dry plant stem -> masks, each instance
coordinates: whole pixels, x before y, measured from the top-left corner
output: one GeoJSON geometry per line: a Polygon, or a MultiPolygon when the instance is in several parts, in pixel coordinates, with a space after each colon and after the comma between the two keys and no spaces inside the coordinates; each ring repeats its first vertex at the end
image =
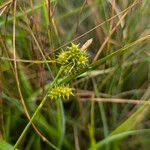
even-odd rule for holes
{"type": "MultiPolygon", "coordinates": [[[[141,104],[150,105],[150,101],[135,100],[131,99],[126,99],[112,98],[92,98],[91,101],[100,102],[107,102],[116,103],[120,103],[125,104],[123,103],[130,104],[138,104],[136,105],[141,104]]],[[[79,100],[86,101],[87,101],[87,98],[82,98],[79,100]]]]}
{"type": "Polygon", "coordinates": [[[14,63],[15,76],[17,84],[18,90],[21,100],[22,103],[25,110],[25,112],[28,118],[29,116],[28,111],[27,111],[23,97],[21,92],[19,80],[17,67],[16,56],[16,47],[15,38],[16,26],[15,28],[16,22],[15,16],[16,12],[16,5],[17,1],[15,0],[14,3],[14,13],[13,28],[13,49],[14,63]]]}
{"type": "Polygon", "coordinates": [[[75,143],[75,146],[76,150],[80,150],[79,140],[78,136],[78,132],[77,127],[73,127],[74,133],[74,137],[75,141],[74,139],[75,143]]]}
{"type": "MultiPolygon", "coordinates": [[[[30,60],[20,59],[16,59],[16,62],[27,63],[41,64],[44,63],[55,63],[58,61],[52,60],[30,60]]],[[[15,60],[11,58],[1,57],[0,58],[2,60],[14,61],[15,60]]]]}
{"type": "Polygon", "coordinates": [[[5,7],[6,7],[14,1],[12,0],[10,0],[4,4],[0,6],[0,10],[4,8],[5,7]]]}
{"type": "Polygon", "coordinates": [[[0,17],[2,15],[7,8],[7,6],[5,6],[0,13],[0,17]]]}
{"type": "Polygon", "coordinates": [[[52,8],[50,0],[45,0],[47,10],[48,16],[48,36],[51,47],[52,53],[52,57],[56,58],[55,57],[53,54],[54,54],[54,42],[52,38],[51,39],[52,34],[53,30],[54,32],[58,38],[58,33],[54,18],[52,17],[54,14],[55,8],[57,4],[57,0],[55,3],[55,5],[52,11],[52,8]]]}
{"type": "MultiPolygon", "coordinates": [[[[17,141],[13,148],[15,150],[21,141],[27,131],[32,123],[34,119],[45,103],[47,99],[47,94],[42,100],[40,104],[36,110],[35,111],[33,115],[24,129],[17,141]]],[[[59,76],[64,68],[61,68],[58,73],[57,75],[51,84],[49,88],[49,90],[52,88],[58,79],[59,76]]],[[[51,144],[51,146],[55,149],[59,149],[57,147],[52,144],[49,142],[49,144],[51,144]]]]}
{"type": "MultiPolygon", "coordinates": [[[[1,140],[4,136],[4,132],[5,134],[3,126],[4,121],[2,109],[0,109],[0,125],[1,123],[0,130],[0,138],[1,140]]],[[[4,107],[3,106],[3,101],[1,95],[0,97],[0,108],[4,107]]],[[[1,89],[1,80],[0,82],[0,91],[1,89]]],[[[0,74],[1,76],[1,72],[0,74]]]]}
{"type": "Polygon", "coordinates": [[[127,12],[125,12],[125,13],[119,20],[115,27],[111,30],[109,34],[105,40],[102,45],[99,49],[94,58],[93,61],[96,61],[98,58],[100,54],[109,40],[111,36],[115,31],[120,24],[121,24],[123,19],[125,18],[131,8],[136,5],[138,2],[137,1],[139,0],[136,1],[130,6],[128,8],[130,7],[130,9],[129,8],[127,12]]]}
{"type": "MultiPolygon", "coordinates": [[[[15,34],[16,30],[16,20],[15,18],[16,14],[16,10],[17,0],[15,0],[13,4],[14,4],[14,11],[13,9],[14,13],[13,26],[13,49],[14,63],[14,71],[17,85],[18,91],[20,96],[21,102],[25,111],[25,115],[26,114],[28,119],[30,120],[31,118],[27,109],[22,93],[20,86],[20,84],[19,80],[17,67],[16,56],[16,49],[15,36],[16,32],[15,34]]],[[[36,127],[33,123],[32,126],[33,124],[33,127],[39,136],[44,140],[48,142],[49,142],[42,134],[36,127]]]]}

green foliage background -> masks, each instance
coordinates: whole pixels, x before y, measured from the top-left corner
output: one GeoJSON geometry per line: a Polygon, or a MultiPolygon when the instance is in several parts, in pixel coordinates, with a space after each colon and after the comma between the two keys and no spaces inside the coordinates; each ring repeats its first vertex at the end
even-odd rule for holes
{"type": "Polygon", "coordinates": [[[80,0],[22,0],[12,1],[0,0],[0,150],[7,150],[14,149],[14,144],[18,149],[25,150],[48,150],[46,149],[84,150],[88,149],[121,150],[131,149],[136,150],[148,150],[150,143],[149,98],[150,100],[150,18],[150,0],[144,0],[80,0]],[[75,73],[69,75],[59,71],[60,67],[57,63],[57,57],[62,48],[64,50],[73,42],[81,46],[92,37],[93,43],[87,49],[89,60],[89,66],[75,73]],[[69,84],[74,90],[74,96],[70,96],[69,99],[62,99],[52,100],[46,97],[48,90],[51,90],[58,83],[69,84]],[[27,117],[27,113],[31,116],[36,112],[44,98],[45,101],[32,122],[33,124],[22,134],[27,124],[31,124],[31,120],[27,117]],[[139,105],[131,104],[131,99],[135,102],[143,101],[139,105]],[[94,102],[95,98],[103,99],[103,102],[94,102]],[[112,100],[119,99],[119,104],[112,100]],[[34,130],[37,129],[40,133],[34,130]]]}

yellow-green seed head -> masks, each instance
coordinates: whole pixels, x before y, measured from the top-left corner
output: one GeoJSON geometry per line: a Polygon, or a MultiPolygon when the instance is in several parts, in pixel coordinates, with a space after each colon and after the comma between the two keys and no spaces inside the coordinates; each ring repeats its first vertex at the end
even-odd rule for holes
{"type": "Polygon", "coordinates": [[[48,93],[48,97],[55,100],[59,98],[64,98],[62,99],[67,98],[71,95],[73,95],[73,89],[67,86],[61,85],[55,87],[48,93]]]}
{"type": "Polygon", "coordinates": [[[73,44],[69,47],[68,47],[66,51],[64,51],[60,52],[57,59],[60,64],[64,67],[66,68],[65,71],[65,73],[75,72],[80,70],[81,69],[85,68],[88,64],[88,56],[86,52],[81,50],[82,49],[78,47],[80,46],[72,43],[73,44]]]}
{"type": "Polygon", "coordinates": [[[57,59],[60,64],[66,64],[68,60],[68,52],[64,51],[60,52],[57,59]]]}

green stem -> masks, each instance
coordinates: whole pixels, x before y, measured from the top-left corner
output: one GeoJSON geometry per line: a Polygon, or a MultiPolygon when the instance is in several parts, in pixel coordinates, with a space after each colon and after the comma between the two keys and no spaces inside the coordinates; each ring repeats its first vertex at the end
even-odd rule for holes
{"type": "Polygon", "coordinates": [[[47,98],[47,96],[45,96],[40,104],[34,113],[32,117],[24,129],[17,141],[15,145],[14,144],[14,148],[15,150],[17,146],[18,146],[22,139],[25,134],[29,128],[32,123],[33,120],[44,104],[47,98]]]}
{"type": "MultiPolygon", "coordinates": [[[[35,117],[41,109],[45,103],[47,99],[47,94],[42,100],[40,104],[36,110],[35,111],[33,115],[28,123],[21,134],[13,148],[15,150],[21,141],[27,131],[32,123],[35,117]]],[[[59,76],[61,73],[63,69],[64,68],[61,68],[58,73],[57,75],[51,84],[48,90],[50,90],[54,85],[57,81],[59,76]]],[[[54,147],[53,148],[57,149],[57,147],[56,147],[52,144],[50,145],[54,147]]]]}

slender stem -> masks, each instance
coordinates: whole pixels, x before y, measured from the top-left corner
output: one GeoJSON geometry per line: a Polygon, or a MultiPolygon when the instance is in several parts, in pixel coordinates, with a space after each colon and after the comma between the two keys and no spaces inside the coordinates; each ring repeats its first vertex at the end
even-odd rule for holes
{"type": "Polygon", "coordinates": [[[45,96],[40,104],[34,113],[32,117],[24,129],[17,141],[15,145],[14,144],[14,149],[16,149],[16,148],[21,141],[26,132],[29,128],[32,123],[33,120],[44,104],[47,98],[47,96],[45,96]]]}
{"type": "MultiPolygon", "coordinates": [[[[35,117],[41,109],[45,103],[47,99],[47,94],[42,100],[40,104],[36,110],[35,111],[33,115],[28,123],[21,134],[13,148],[15,150],[21,141],[27,131],[32,123],[35,117]]],[[[49,89],[47,90],[50,90],[54,85],[57,81],[59,76],[61,73],[63,69],[64,68],[61,68],[53,81],[50,85],[49,89]]],[[[58,148],[53,145],[53,148],[58,149],[58,148]]]]}

